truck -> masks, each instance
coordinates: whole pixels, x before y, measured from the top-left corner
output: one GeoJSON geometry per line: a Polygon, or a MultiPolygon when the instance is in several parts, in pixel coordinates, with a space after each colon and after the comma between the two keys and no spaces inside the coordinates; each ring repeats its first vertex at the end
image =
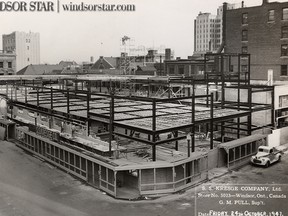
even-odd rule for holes
{"type": "Polygon", "coordinates": [[[267,167],[276,162],[282,161],[281,160],[281,158],[282,152],[278,150],[274,147],[264,146],[260,146],[259,145],[257,154],[251,157],[251,160],[252,164],[261,165],[267,167]]]}

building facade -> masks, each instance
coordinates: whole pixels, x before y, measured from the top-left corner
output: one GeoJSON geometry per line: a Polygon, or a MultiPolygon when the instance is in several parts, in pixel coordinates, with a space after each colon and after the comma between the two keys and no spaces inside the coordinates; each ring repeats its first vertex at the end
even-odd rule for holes
{"type": "Polygon", "coordinates": [[[221,42],[221,20],[219,16],[210,14],[211,13],[202,13],[200,12],[196,19],[194,21],[194,54],[203,54],[209,51],[215,52],[220,46],[221,42]]]}
{"type": "MultiPolygon", "coordinates": [[[[208,52],[216,53],[219,48],[220,48],[222,41],[222,28],[223,6],[219,6],[217,10],[217,15],[213,15],[210,13],[204,13],[200,12],[194,21],[194,55],[202,55],[208,52]]],[[[240,7],[240,4],[227,4],[227,9],[232,9],[240,7]]]]}
{"type": "MultiPolygon", "coordinates": [[[[204,73],[204,59],[202,58],[194,58],[190,57],[187,59],[182,59],[178,58],[175,60],[166,60],[164,63],[164,68],[165,74],[163,75],[176,76],[183,76],[187,77],[197,75],[203,75],[204,73]]],[[[213,62],[211,60],[210,62],[206,62],[206,68],[207,70],[211,70],[213,62]]]]}
{"type": "Polygon", "coordinates": [[[13,75],[15,74],[16,58],[15,54],[12,52],[7,52],[0,50],[0,75],[13,75]]]}
{"type": "Polygon", "coordinates": [[[2,35],[3,49],[6,52],[14,52],[16,55],[16,71],[18,71],[30,64],[40,64],[40,34],[31,32],[27,33],[23,32],[17,32],[17,31],[7,35],[2,35]]]}
{"type": "Polygon", "coordinates": [[[273,2],[269,3],[267,0],[263,0],[262,5],[253,7],[244,7],[239,9],[227,10],[226,17],[226,37],[225,52],[230,53],[247,53],[251,55],[251,64],[250,68],[251,74],[251,79],[258,80],[267,80],[267,82],[272,80],[288,80],[288,2],[273,2]]]}

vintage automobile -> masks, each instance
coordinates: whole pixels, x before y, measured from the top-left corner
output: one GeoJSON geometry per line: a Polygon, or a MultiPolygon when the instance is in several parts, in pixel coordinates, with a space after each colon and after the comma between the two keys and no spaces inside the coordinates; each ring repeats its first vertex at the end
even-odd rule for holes
{"type": "Polygon", "coordinates": [[[271,164],[281,160],[281,151],[277,150],[275,147],[263,146],[259,146],[257,154],[251,157],[251,162],[254,164],[258,165],[262,165],[266,167],[269,167],[271,164]]]}

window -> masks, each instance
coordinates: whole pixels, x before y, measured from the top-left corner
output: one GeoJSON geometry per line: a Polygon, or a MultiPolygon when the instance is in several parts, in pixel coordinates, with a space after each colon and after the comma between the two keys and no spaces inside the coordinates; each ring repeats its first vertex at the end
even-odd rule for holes
{"type": "Polygon", "coordinates": [[[184,74],[184,67],[179,67],[178,70],[179,74],[184,74]]]}
{"type": "Polygon", "coordinates": [[[287,51],[288,45],[287,44],[283,44],[282,46],[281,44],[281,56],[288,56],[288,52],[287,51]]]}
{"type": "Polygon", "coordinates": [[[275,10],[269,10],[268,13],[268,21],[274,21],[275,19],[275,10]]]}
{"type": "Polygon", "coordinates": [[[288,20],[288,8],[283,8],[282,11],[282,20],[288,20]]]}
{"type": "Polygon", "coordinates": [[[287,76],[288,75],[287,70],[287,65],[281,65],[281,71],[280,76],[287,76]]]}
{"type": "Polygon", "coordinates": [[[174,74],[174,67],[172,66],[170,67],[169,68],[169,74],[174,74]]]}
{"type": "Polygon", "coordinates": [[[279,106],[280,108],[287,107],[288,107],[288,95],[281,95],[283,96],[279,96],[279,106]]]}
{"type": "Polygon", "coordinates": [[[240,71],[243,72],[248,72],[248,65],[241,65],[242,70],[240,71]]]}
{"type": "Polygon", "coordinates": [[[29,46],[27,46],[27,50],[29,50],[29,46]]]}
{"type": "Polygon", "coordinates": [[[30,61],[29,57],[28,59],[27,57],[27,61],[30,61]]]}
{"type": "Polygon", "coordinates": [[[242,24],[248,24],[248,13],[243,13],[242,16],[242,24]]]}
{"type": "Polygon", "coordinates": [[[281,29],[281,38],[288,38],[288,26],[283,26],[281,29]]]}
{"type": "Polygon", "coordinates": [[[248,47],[247,46],[243,46],[242,49],[242,54],[247,54],[248,52],[248,47]]]}
{"type": "Polygon", "coordinates": [[[0,62],[0,68],[3,68],[4,67],[4,63],[2,62],[0,62]]]}
{"type": "Polygon", "coordinates": [[[12,62],[8,62],[8,68],[12,68],[12,62]]]}
{"type": "Polygon", "coordinates": [[[248,41],[248,30],[242,30],[242,41],[248,41]]]}

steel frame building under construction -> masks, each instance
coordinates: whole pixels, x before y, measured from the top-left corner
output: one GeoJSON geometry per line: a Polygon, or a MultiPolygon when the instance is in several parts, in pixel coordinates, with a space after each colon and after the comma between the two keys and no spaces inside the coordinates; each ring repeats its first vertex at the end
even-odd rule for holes
{"type": "Polygon", "coordinates": [[[190,77],[176,77],[96,76],[69,76],[35,79],[24,78],[2,81],[2,86],[6,88],[3,95],[7,100],[7,115],[0,125],[4,130],[7,139],[13,139],[18,146],[79,178],[117,198],[135,199],[144,196],[176,192],[208,180],[208,170],[217,167],[226,167],[230,169],[245,164],[251,155],[255,153],[258,146],[265,144],[266,135],[261,133],[263,128],[274,127],[273,86],[251,85],[249,67],[250,56],[246,54],[207,54],[204,63],[214,61],[214,67],[205,67],[204,75],[197,75],[190,77]],[[253,115],[259,112],[270,112],[270,120],[260,125],[253,125],[253,115]],[[254,102],[258,94],[268,95],[268,100],[262,103],[254,102]],[[229,96],[231,92],[235,93],[233,97],[229,96]]]}

